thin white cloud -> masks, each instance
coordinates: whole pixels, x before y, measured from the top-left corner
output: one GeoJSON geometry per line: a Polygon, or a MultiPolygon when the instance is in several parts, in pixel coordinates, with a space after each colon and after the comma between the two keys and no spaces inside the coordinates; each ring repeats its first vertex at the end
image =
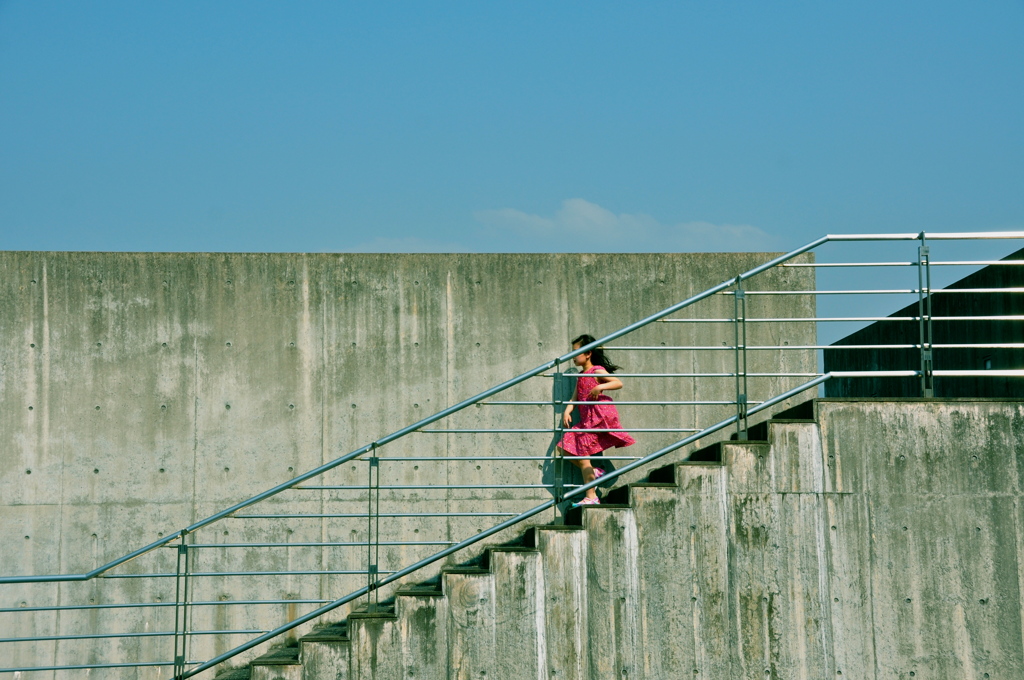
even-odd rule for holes
{"type": "Polygon", "coordinates": [[[715,224],[702,221],[663,224],[648,214],[616,214],[599,205],[580,198],[564,200],[559,209],[551,216],[532,214],[510,208],[474,212],[474,218],[487,227],[528,239],[531,250],[536,243],[550,242],[549,250],[583,252],[685,252],[756,251],[772,249],[775,241],[771,235],[752,225],[715,224]]]}

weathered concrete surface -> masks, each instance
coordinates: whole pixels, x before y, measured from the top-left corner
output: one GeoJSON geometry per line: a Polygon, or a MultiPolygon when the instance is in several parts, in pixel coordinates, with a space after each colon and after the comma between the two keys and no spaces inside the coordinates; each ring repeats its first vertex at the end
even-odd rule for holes
{"type": "Polygon", "coordinates": [[[494,575],[490,573],[468,571],[464,573],[445,572],[444,577],[445,592],[449,600],[448,613],[448,675],[451,680],[469,680],[482,677],[495,677],[497,648],[495,593],[494,575]]]}
{"type": "Polygon", "coordinates": [[[402,677],[402,662],[400,629],[395,615],[368,614],[358,612],[349,614],[349,632],[351,643],[349,670],[351,680],[380,680],[402,677]]]}
{"type": "Polygon", "coordinates": [[[448,662],[448,599],[440,596],[432,595],[413,595],[403,594],[398,597],[397,606],[398,621],[401,650],[401,675],[396,677],[407,678],[411,680],[426,678],[442,678],[447,676],[448,662]]]}
{"type": "MultiPolygon", "coordinates": [[[[768,254],[628,255],[342,255],[50,253],[0,252],[0,505],[0,570],[5,574],[82,573],[563,353],[576,333],[605,334],[767,260],[768,254]]],[[[497,455],[545,455],[552,446],[550,433],[489,435],[418,434],[381,449],[383,483],[429,487],[382,493],[382,508],[400,496],[403,510],[422,512],[520,511],[550,497],[546,489],[493,490],[436,488],[507,481],[554,483],[551,465],[486,460],[497,455]],[[397,462],[389,459],[410,456],[454,456],[451,463],[397,462]]],[[[364,542],[366,522],[337,516],[306,519],[229,519],[192,536],[197,544],[364,542]]],[[[365,549],[355,548],[204,548],[196,551],[195,571],[343,571],[365,569],[365,549]]],[[[193,580],[198,601],[332,599],[362,585],[360,576],[316,573],[244,579],[205,576],[193,580]]],[[[174,579],[160,578],[0,588],[0,606],[172,601],[174,579]]],[[[0,628],[30,635],[173,630],[173,608],[151,608],[115,617],[75,612],[0,618],[0,628]]],[[[12,647],[12,666],[121,658],[171,658],[170,638],[142,638],[129,641],[45,643],[12,647]]],[[[295,619],[315,604],[197,606],[195,628],[264,629],[295,619]]],[[[366,510],[364,489],[291,491],[252,510],[253,514],[296,513],[342,515],[366,510]]],[[[730,367],[731,352],[619,352],[613,356],[630,372],[714,371],[730,367]]],[[[457,540],[494,524],[494,518],[449,517],[418,521],[381,520],[381,534],[408,541],[457,540]]],[[[728,399],[732,382],[633,378],[617,399],[728,399]]],[[[436,427],[548,427],[554,419],[550,407],[484,406],[448,419],[436,427]]],[[[730,328],[704,324],[660,324],[619,340],[620,344],[713,345],[732,343],[730,328]]],[[[622,406],[626,427],[687,427],[719,418],[724,408],[622,406]]],[[[750,315],[811,316],[814,304],[803,296],[759,297],[750,315]]],[[[805,344],[811,340],[811,324],[758,325],[750,342],[805,344]]],[[[436,545],[382,547],[380,569],[397,568],[436,551],[436,545]]],[[[125,565],[123,573],[174,572],[174,551],[163,550],[125,565]]],[[[809,270],[784,269],[754,283],[764,288],[808,289],[809,270]]],[[[354,463],[325,474],[322,484],[357,487],[366,484],[366,463],[354,463]]],[[[551,379],[537,377],[500,398],[550,400],[551,379]]],[[[192,657],[209,658],[240,641],[199,635],[192,640],[192,657]]],[[[680,437],[670,433],[639,433],[637,447],[615,452],[642,454],[680,437]]],[[[729,316],[733,299],[717,295],[684,315],[729,316]]],[[[795,352],[786,361],[797,371],[813,370],[811,352],[795,352]]],[[[163,676],[153,669],[127,675],[149,679],[163,676]]],[[[762,387],[775,390],[783,383],[770,378],[762,387]]]]}
{"type": "Polygon", "coordinates": [[[490,551],[491,569],[495,576],[496,652],[494,677],[512,680],[544,680],[548,679],[546,642],[548,633],[544,626],[544,583],[541,571],[540,553],[533,550],[501,550],[490,551]]]}
{"type": "Polygon", "coordinates": [[[639,591],[637,561],[637,527],[632,510],[597,506],[586,510],[584,524],[587,531],[588,546],[587,596],[588,618],[588,646],[591,677],[612,677],[631,678],[642,677],[642,654],[638,617],[639,591]]]}
{"type": "Polygon", "coordinates": [[[866,499],[866,512],[857,507],[847,514],[835,512],[856,533],[840,533],[844,525],[835,523],[836,542],[852,560],[844,566],[856,580],[854,599],[868,592],[875,678],[913,673],[919,677],[1024,677],[1024,649],[1022,645],[1022,577],[1021,458],[1024,453],[1024,408],[1019,403],[955,400],[942,402],[823,402],[819,404],[826,487],[838,498],[842,493],[866,499]],[[866,553],[862,535],[871,536],[866,553]],[[860,562],[869,559],[867,570],[860,562]]]}
{"type": "Polygon", "coordinates": [[[677,470],[678,488],[642,487],[631,489],[631,501],[636,519],[639,602],[638,623],[643,649],[643,678],[673,677],[716,678],[729,676],[729,647],[726,634],[730,620],[727,606],[728,580],[728,541],[725,512],[725,470],[720,464],[707,463],[680,466],[677,470]]]}
{"type": "Polygon", "coordinates": [[[302,663],[302,680],[349,680],[350,652],[351,647],[346,630],[339,630],[339,623],[301,638],[300,655],[302,663]]]}
{"type": "Polygon", "coordinates": [[[585,533],[573,527],[536,528],[536,543],[541,555],[544,584],[544,626],[546,642],[548,677],[554,680],[584,680],[590,677],[588,662],[589,650],[587,592],[587,542],[585,533]]]}

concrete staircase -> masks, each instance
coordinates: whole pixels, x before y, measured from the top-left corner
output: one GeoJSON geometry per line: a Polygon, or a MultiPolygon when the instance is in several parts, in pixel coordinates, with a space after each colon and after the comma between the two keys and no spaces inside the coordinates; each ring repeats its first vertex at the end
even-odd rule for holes
{"type": "MultiPolygon", "coordinates": [[[[1021,619],[1022,531],[1006,528],[1006,508],[992,506],[993,491],[979,482],[965,492],[964,471],[971,466],[998,465],[1024,443],[1024,410],[1019,403],[832,404],[821,424],[810,418],[812,405],[803,405],[749,431],[753,441],[726,441],[695,453],[689,461],[653,470],[646,481],[611,490],[602,504],[569,512],[564,525],[528,527],[519,544],[489,547],[479,565],[444,570],[438,583],[407,586],[379,612],[362,611],[256,660],[248,668],[222,673],[217,680],[513,679],[517,680],[806,678],[1021,677],[1024,664],[1020,625],[1004,625],[1021,619]],[[901,485],[916,466],[931,477],[927,496],[901,485]]],[[[1008,508],[1021,501],[1015,470],[1012,484],[1002,476],[990,477],[991,485],[1006,485],[1008,508]]]]}
{"type": "MultiPolygon", "coordinates": [[[[345,622],[333,624],[254,660],[249,667],[222,672],[216,680],[472,679],[489,678],[575,680],[594,678],[727,678],[725,590],[726,517],[719,496],[725,480],[721,443],[695,453],[690,461],[653,470],[646,481],[610,490],[600,505],[569,510],[563,524],[528,527],[517,544],[489,547],[477,565],[444,569],[438,583],[405,586],[372,613],[363,608],[352,613],[345,622]]],[[[749,436],[768,436],[769,424],[753,426],[749,436]]],[[[738,443],[729,447],[759,451],[768,444],[738,443]]],[[[810,413],[810,401],[796,410],[810,413]]]]}

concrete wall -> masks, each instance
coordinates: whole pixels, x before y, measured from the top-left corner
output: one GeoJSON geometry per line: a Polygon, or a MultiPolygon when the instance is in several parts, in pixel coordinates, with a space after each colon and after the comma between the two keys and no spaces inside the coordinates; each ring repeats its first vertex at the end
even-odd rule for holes
{"type": "Polygon", "coordinates": [[[633,500],[639,539],[641,625],[646,626],[642,656],[649,672],[637,677],[664,677],[690,669],[699,678],[975,678],[1024,677],[1021,616],[1024,609],[1024,517],[1021,513],[1021,456],[1024,451],[1024,406],[1015,401],[852,401],[818,401],[818,423],[772,423],[770,444],[725,444],[722,467],[700,464],[679,467],[680,490],[639,489],[633,500]]]}
{"type": "MultiPolygon", "coordinates": [[[[339,255],[23,253],[0,252],[0,476],[0,551],[3,574],[79,573],[104,563],[565,352],[576,333],[607,333],[765,261],[769,254],[625,255],[339,255]]],[[[505,482],[536,484],[557,482],[550,464],[486,461],[496,455],[543,455],[552,449],[551,434],[460,435],[420,434],[382,449],[382,483],[427,486],[409,493],[382,494],[382,510],[414,512],[519,511],[551,496],[546,488],[494,491],[438,487],[505,482]],[[453,456],[453,462],[386,462],[390,457],[453,456]]],[[[357,546],[283,549],[197,548],[194,571],[340,571],[365,569],[366,552],[357,546]]],[[[173,601],[174,579],[146,577],[0,589],[0,607],[173,601]]],[[[366,541],[366,522],[340,517],[310,519],[229,519],[192,537],[198,544],[366,541]]],[[[333,599],[357,586],[360,579],[341,574],[256,578],[196,577],[193,599],[212,602],[254,599],[333,599]]],[[[0,619],[0,627],[18,636],[173,629],[171,609],[154,608],[125,614],[68,611],[0,619]]],[[[87,663],[114,658],[168,658],[167,638],[147,638],[126,642],[47,643],[16,648],[9,663],[87,663]]],[[[194,609],[194,628],[251,630],[278,624],[313,608],[314,604],[205,606],[194,609]]],[[[732,369],[732,353],[724,351],[618,352],[614,358],[630,372],[710,372],[732,369]]],[[[291,491],[253,511],[342,515],[366,510],[365,490],[291,491]]],[[[730,399],[730,380],[633,378],[616,399],[730,399]]],[[[451,541],[492,525],[495,518],[382,519],[381,535],[404,541],[451,541]]],[[[727,325],[659,324],[617,341],[629,345],[730,345],[733,337],[727,325]]],[[[551,407],[484,406],[448,419],[438,427],[549,427],[554,417],[551,407]]],[[[622,406],[626,427],[695,427],[723,416],[723,408],[622,406]]],[[[801,296],[758,297],[748,303],[749,316],[813,316],[813,301],[801,296]]],[[[750,344],[811,344],[810,324],[760,325],[750,333],[750,344]]],[[[810,289],[810,271],[783,268],[757,278],[749,289],[810,289]]],[[[396,568],[439,549],[436,545],[382,547],[381,569],[396,568]]],[[[172,549],[126,564],[124,575],[174,572],[172,549]]],[[[320,483],[344,487],[366,484],[365,462],[333,470],[320,483]]],[[[552,379],[536,378],[499,398],[551,400],[552,379]]],[[[643,455],[682,435],[638,433],[638,446],[615,453],[643,455]]],[[[206,658],[246,638],[194,639],[195,656],[206,658]]],[[[732,298],[717,296],[684,315],[730,316],[732,298]]],[[[801,380],[770,378],[752,382],[751,398],[763,398],[801,380]]],[[[792,371],[813,371],[812,353],[788,352],[782,366],[792,371]]],[[[778,370],[778,359],[759,353],[763,366],[778,370]]]]}

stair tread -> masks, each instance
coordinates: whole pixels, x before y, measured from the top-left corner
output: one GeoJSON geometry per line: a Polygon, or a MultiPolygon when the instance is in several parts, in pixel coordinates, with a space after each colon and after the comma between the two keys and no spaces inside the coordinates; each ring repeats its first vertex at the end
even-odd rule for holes
{"type": "Polygon", "coordinates": [[[214,680],[249,680],[251,677],[251,667],[247,665],[247,666],[241,668],[231,669],[222,672],[215,676],[214,680]]]}
{"type": "Polygon", "coordinates": [[[435,597],[443,596],[443,592],[440,587],[428,585],[426,586],[418,586],[414,585],[400,588],[396,592],[397,596],[435,597]]]}
{"type": "Polygon", "coordinates": [[[329,641],[349,641],[347,622],[341,622],[324,627],[302,637],[301,641],[306,642],[329,641]]]}
{"type": "Polygon", "coordinates": [[[452,567],[450,568],[446,568],[442,570],[442,574],[489,574],[490,570],[480,567],[452,567]]]}
{"type": "Polygon", "coordinates": [[[355,610],[349,613],[349,619],[373,619],[377,618],[384,619],[393,619],[397,617],[394,604],[376,604],[376,611],[371,612],[366,609],[366,604],[355,610]]]}
{"type": "Polygon", "coordinates": [[[285,647],[273,650],[255,659],[250,663],[253,665],[295,665],[299,663],[299,648],[297,647],[285,647]]]}

